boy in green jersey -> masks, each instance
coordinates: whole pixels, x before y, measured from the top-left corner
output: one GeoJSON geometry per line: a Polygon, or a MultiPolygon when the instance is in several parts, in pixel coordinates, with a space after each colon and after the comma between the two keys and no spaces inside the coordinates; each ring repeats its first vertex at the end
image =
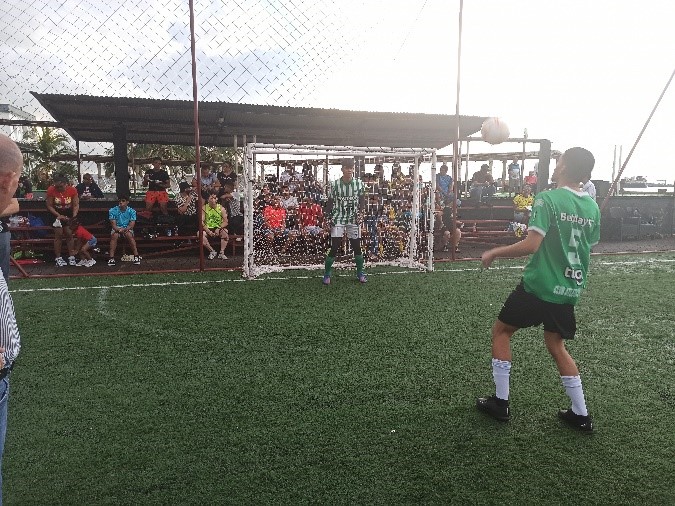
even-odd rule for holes
{"type": "Polygon", "coordinates": [[[330,285],[332,267],[335,257],[342,244],[342,236],[346,233],[354,252],[357,274],[357,278],[360,283],[366,283],[367,279],[364,270],[364,258],[361,249],[361,235],[360,226],[362,219],[362,212],[365,207],[365,186],[361,180],[353,177],[353,159],[343,159],[342,164],[342,177],[330,184],[326,214],[329,218],[331,223],[331,247],[325,262],[325,270],[323,280],[324,285],[330,285]]]}
{"type": "Polygon", "coordinates": [[[538,194],[533,206],[526,238],[515,244],[495,248],[482,253],[482,263],[487,269],[497,257],[516,257],[532,255],[525,268],[521,282],[507,299],[492,329],[492,366],[496,392],[494,396],[477,399],[478,409],[501,421],[510,419],[509,404],[509,378],[512,359],[510,345],[511,336],[519,329],[543,324],[545,345],[556,363],[564,387],[571,401],[571,408],[559,411],[559,418],[578,429],[589,432],[593,430],[592,420],[587,411],[580,375],[575,362],[565,348],[564,339],[573,339],[576,329],[574,308],[586,283],[591,247],[599,241],[600,227],[600,212],[596,203],[588,194],[579,191],[580,183],[589,179],[595,162],[593,155],[586,149],[577,147],[568,149],[560,158],[551,179],[557,183],[557,189],[538,194]]]}

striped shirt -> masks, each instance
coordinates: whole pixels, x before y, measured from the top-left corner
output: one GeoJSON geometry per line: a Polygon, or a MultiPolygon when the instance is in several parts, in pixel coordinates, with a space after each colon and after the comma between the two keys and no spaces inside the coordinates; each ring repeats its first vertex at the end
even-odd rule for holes
{"type": "Polygon", "coordinates": [[[6,350],[3,354],[4,362],[4,366],[7,367],[13,363],[18,355],[20,350],[20,337],[12,301],[5,278],[0,275],[0,346],[6,350]]]}
{"type": "Polygon", "coordinates": [[[365,191],[365,187],[363,183],[360,179],[354,178],[348,183],[343,182],[341,178],[331,182],[328,197],[333,200],[333,207],[331,213],[331,220],[335,225],[356,224],[360,197],[364,195],[365,191]]]}

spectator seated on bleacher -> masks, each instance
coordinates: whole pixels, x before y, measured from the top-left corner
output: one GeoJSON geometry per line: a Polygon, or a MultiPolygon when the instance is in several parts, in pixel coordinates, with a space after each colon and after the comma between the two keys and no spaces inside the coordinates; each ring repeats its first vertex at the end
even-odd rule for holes
{"type": "Polygon", "coordinates": [[[287,184],[282,185],[279,200],[280,204],[286,211],[287,228],[292,229],[297,228],[297,218],[296,213],[299,205],[298,198],[293,193],[287,184]]]}
{"type": "Polygon", "coordinates": [[[160,157],[155,157],[152,162],[152,169],[145,172],[144,176],[143,185],[148,187],[145,198],[146,210],[151,212],[156,202],[159,205],[161,214],[168,215],[168,202],[169,200],[167,190],[170,185],[170,177],[167,171],[161,167],[162,161],[160,157]]]}
{"type": "Polygon", "coordinates": [[[436,180],[437,202],[441,207],[445,205],[445,203],[454,199],[454,185],[452,176],[448,174],[448,167],[446,164],[442,164],[440,168],[440,173],[436,175],[436,180]]]}
{"type": "Polygon", "coordinates": [[[199,176],[195,176],[192,181],[192,186],[196,189],[198,185],[198,177],[201,184],[201,195],[204,201],[207,201],[211,192],[215,190],[218,194],[220,190],[220,183],[216,174],[212,173],[210,167],[207,165],[202,165],[199,176]]]}
{"type": "Polygon", "coordinates": [[[118,240],[122,238],[126,239],[132,250],[133,256],[133,265],[140,265],[141,261],[138,251],[134,235],[134,229],[136,222],[137,215],[135,210],[128,205],[129,201],[128,197],[123,195],[119,197],[118,206],[114,207],[109,210],[109,220],[112,227],[110,241],[108,266],[116,266],[115,255],[118,240]]]}
{"type": "Polygon", "coordinates": [[[307,196],[307,195],[315,202],[320,203],[322,199],[323,193],[323,188],[319,182],[310,174],[306,174],[308,175],[303,176],[303,183],[304,195],[307,196]]]}
{"type": "Polygon", "coordinates": [[[33,185],[28,176],[21,176],[14,196],[16,198],[29,199],[27,200],[33,199],[33,185]]]}
{"type": "Polygon", "coordinates": [[[94,182],[91,174],[85,173],[82,177],[82,182],[75,186],[78,193],[80,199],[85,200],[104,198],[105,196],[103,192],[98,185],[94,182]]]}
{"type": "Polygon", "coordinates": [[[471,198],[476,200],[480,203],[485,198],[494,195],[495,191],[494,184],[494,180],[490,172],[490,168],[488,164],[483,164],[480,170],[475,172],[473,175],[470,192],[471,198]]]}
{"type": "Polygon", "coordinates": [[[209,251],[208,259],[212,260],[218,256],[219,259],[227,259],[225,252],[229,238],[227,226],[228,226],[227,213],[224,207],[219,203],[218,192],[214,190],[208,195],[208,200],[203,209],[203,225],[204,229],[203,242],[204,247],[209,251]],[[220,237],[220,252],[216,253],[215,249],[209,244],[209,238],[217,238],[220,237]]]}
{"type": "Polygon", "coordinates": [[[327,235],[327,231],[323,228],[324,220],[324,214],[321,205],[313,201],[310,196],[306,195],[298,208],[298,221],[301,234],[306,237],[308,236],[325,238],[327,235]]]}
{"type": "Polygon", "coordinates": [[[303,175],[300,173],[295,171],[295,166],[291,163],[289,163],[286,168],[285,172],[282,173],[279,177],[279,182],[282,186],[287,185],[291,192],[295,192],[298,187],[303,180],[303,175]]]}
{"type": "Polygon", "coordinates": [[[443,209],[441,221],[442,226],[441,251],[446,252],[449,250],[449,243],[454,248],[455,252],[459,253],[459,244],[462,236],[461,229],[464,224],[458,221],[453,229],[453,208],[452,203],[446,203],[443,209]]]}
{"type": "Polygon", "coordinates": [[[297,230],[292,230],[287,227],[287,212],[282,206],[278,196],[272,197],[272,205],[265,207],[263,214],[265,227],[264,236],[267,243],[268,251],[273,252],[275,242],[281,242],[280,254],[285,254],[288,248],[295,240],[297,236],[297,230]]]}
{"type": "Polygon", "coordinates": [[[260,192],[254,201],[254,207],[260,207],[261,210],[268,206],[272,205],[272,189],[269,183],[265,183],[262,187],[260,192]]]}
{"type": "Polygon", "coordinates": [[[229,161],[225,161],[221,166],[221,170],[215,175],[220,185],[220,195],[221,199],[226,185],[230,185],[233,189],[237,187],[237,174],[233,170],[232,165],[229,161]]]}
{"type": "Polygon", "coordinates": [[[54,184],[48,187],[46,195],[46,205],[47,209],[55,218],[53,223],[54,233],[54,250],[56,266],[61,267],[68,265],[75,266],[77,262],[75,255],[74,242],[72,232],[69,221],[72,217],[76,217],[79,211],[79,198],[77,190],[69,184],[67,178],[61,175],[54,176],[54,184]],[[61,255],[63,236],[65,235],[69,257],[67,263],[61,255]]]}
{"type": "Polygon", "coordinates": [[[395,223],[387,221],[381,221],[378,225],[380,241],[380,256],[384,259],[389,260],[399,258],[404,252],[406,243],[407,243],[405,234],[395,223]]]}
{"type": "Polygon", "coordinates": [[[242,203],[238,193],[234,191],[234,187],[228,182],[223,188],[223,192],[220,197],[223,207],[225,207],[228,218],[228,230],[230,234],[239,235],[244,235],[244,217],[242,203]]]}
{"type": "Polygon", "coordinates": [[[365,213],[364,224],[367,233],[368,241],[367,248],[369,260],[374,261],[378,259],[380,252],[380,245],[378,224],[383,219],[385,211],[381,201],[381,195],[376,193],[368,196],[365,213]]]}
{"type": "Polygon", "coordinates": [[[532,207],[534,200],[534,196],[532,195],[530,186],[525,185],[520,192],[513,198],[514,210],[514,222],[521,223],[528,224],[532,207]]]}
{"type": "Polygon", "coordinates": [[[533,193],[535,192],[537,183],[537,176],[535,172],[536,171],[529,171],[528,175],[524,177],[524,184],[529,185],[533,193]]]}
{"type": "Polygon", "coordinates": [[[175,197],[175,201],[178,213],[177,220],[179,235],[191,235],[195,233],[198,228],[197,211],[197,196],[196,192],[189,183],[184,181],[179,183],[179,192],[175,197]]]}

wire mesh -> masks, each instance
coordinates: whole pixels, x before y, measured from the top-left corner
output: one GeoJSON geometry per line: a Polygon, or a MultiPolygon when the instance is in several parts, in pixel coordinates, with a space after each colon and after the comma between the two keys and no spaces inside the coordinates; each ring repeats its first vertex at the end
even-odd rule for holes
{"type": "MultiPolygon", "coordinates": [[[[192,99],[189,15],[188,0],[60,1],[11,0],[0,3],[0,39],[4,77],[0,85],[0,97],[21,110],[42,118],[44,114],[29,92],[168,99],[192,99]]],[[[398,2],[394,10],[389,2],[378,0],[370,2],[323,0],[217,0],[196,0],[194,4],[197,68],[200,100],[295,106],[312,106],[325,83],[340,76],[341,69],[356,57],[377,49],[377,40],[386,35],[391,22],[418,11],[425,1],[398,2]]],[[[403,43],[397,38],[389,47],[390,58],[395,58],[403,43]]]]}

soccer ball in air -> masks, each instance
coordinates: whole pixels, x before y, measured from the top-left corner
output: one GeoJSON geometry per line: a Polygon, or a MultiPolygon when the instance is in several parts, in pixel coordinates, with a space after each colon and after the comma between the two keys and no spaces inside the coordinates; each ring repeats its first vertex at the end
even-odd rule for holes
{"type": "Polygon", "coordinates": [[[487,118],[482,124],[481,129],[481,136],[483,140],[491,144],[498,144],[508,139],[510,134],[509,129],[505,122],[496,117],[487,118]]]}

